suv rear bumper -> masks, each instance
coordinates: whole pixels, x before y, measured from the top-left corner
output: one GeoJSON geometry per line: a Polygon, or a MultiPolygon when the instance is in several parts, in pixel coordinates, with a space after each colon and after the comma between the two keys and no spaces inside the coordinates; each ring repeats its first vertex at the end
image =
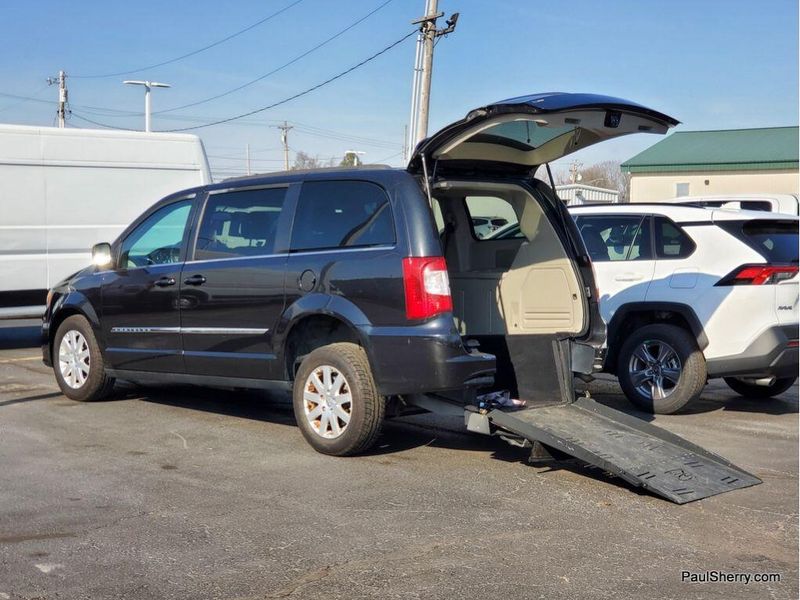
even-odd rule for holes
{"type": "Polygon", "coordinates": [[[798,370],[798,324],[771,327],[758,336],[742,354],[707,360],[707,369],[709,377],[738,376],[773,376],[780,377],[797,376],[798,370]]]}
{"type": "Polygon", "coordinates": [[[368,341],[367,348],[375,380],[381,395],[392,395],[449,391],[472,387],[490,386],[493,382],[496,369],[496,359],[494,355],[476,351],[468,352],[457,332],[437,333],[428,324],[415,327],[389,328],[364,327],[361,332],[368,341]]]}

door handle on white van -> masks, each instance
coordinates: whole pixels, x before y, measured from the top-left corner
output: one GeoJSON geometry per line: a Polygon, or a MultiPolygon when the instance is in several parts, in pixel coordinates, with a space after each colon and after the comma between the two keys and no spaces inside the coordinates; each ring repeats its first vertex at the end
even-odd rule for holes
{"type": "Polygon", "coordinates": [[[623,282],[628,282],[639,281],[645,278],[643,274],[637,273],[624,273],[617,276],[613,279],[616,281],[623,282]]]}

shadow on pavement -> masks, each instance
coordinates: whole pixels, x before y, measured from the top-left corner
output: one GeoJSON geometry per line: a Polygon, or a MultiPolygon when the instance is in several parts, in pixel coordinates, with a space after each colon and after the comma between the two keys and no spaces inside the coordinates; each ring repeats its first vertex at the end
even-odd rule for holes
{"type": "MultiPolygon", "coordinates": [[[[742,397],[726,387],[710,390],[706,388],[700,398],[687,406],[675,416],[702,414],[720,410],[730,412],[759,413],[769,415],[778,415],[798,413],[798,403],[796,395],[790,396],[791,390],[775,398],[767,399],[755,399],[742,397]],[[720,397],[725,393],[728,397],[720,397]]],[[[639,410],[625,398],[615,381],[605,380],[599,380],[605,389],[597,389],[590,386],[592,398],[598,402],[619,411],[649,422],[655,418],[652,414],[639,410]]]]}
{"type": "Polygon", "coordinates": [[[51,392],[49,393],[42,394],[31,396],[29,396],[0,401],[0,407],[10,406],[11,405],[53,398],[61,396],[61,392],[51,392]]]}

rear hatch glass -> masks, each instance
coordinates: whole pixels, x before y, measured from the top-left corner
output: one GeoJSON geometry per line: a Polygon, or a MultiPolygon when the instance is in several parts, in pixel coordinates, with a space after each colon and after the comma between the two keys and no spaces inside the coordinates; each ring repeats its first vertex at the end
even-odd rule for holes
{"type": "Polygon", "coordinates": [[[771,263],[798,263],[798,223],[794,221],[762,220],[753,220],[741,223],[741,233],[739,237],[763,256],[771,263]]]}

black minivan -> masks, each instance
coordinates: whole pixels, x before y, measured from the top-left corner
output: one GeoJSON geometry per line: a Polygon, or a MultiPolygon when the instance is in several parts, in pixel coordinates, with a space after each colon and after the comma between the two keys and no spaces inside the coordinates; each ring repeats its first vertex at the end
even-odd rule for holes
{"type": "Polygon", "coordinates": [[[214,386],[293,389],[295,417],[305,438],[320,452],[342,456],[363,451],[375,441],[388,405],[422,394],[439,393],[467,401],[478,390],[507,389],[530,404],[560,402],[573,396],[571,373],[589,374],[604,337],[591,265],[577,229],[550,185],[535,176],[541,166],[548,175],[550,162],[600,141],[637,132],[665,133],[677,120],[623,99],[595,95],[552,93],[514,98],[479,108],[419,144],[406,170],[379,166],[287,172],[241,178],[179,192],[156,203],[113,242],[93,248],[93,264],[50,290],[43,326],[43,355],[66,397],[93,401],[107,394],[117,379],[146,384],[185,383],[214,386]],[[518,237],[485,240],[475,228],[484,214],[519,225],[518,237]]]}

